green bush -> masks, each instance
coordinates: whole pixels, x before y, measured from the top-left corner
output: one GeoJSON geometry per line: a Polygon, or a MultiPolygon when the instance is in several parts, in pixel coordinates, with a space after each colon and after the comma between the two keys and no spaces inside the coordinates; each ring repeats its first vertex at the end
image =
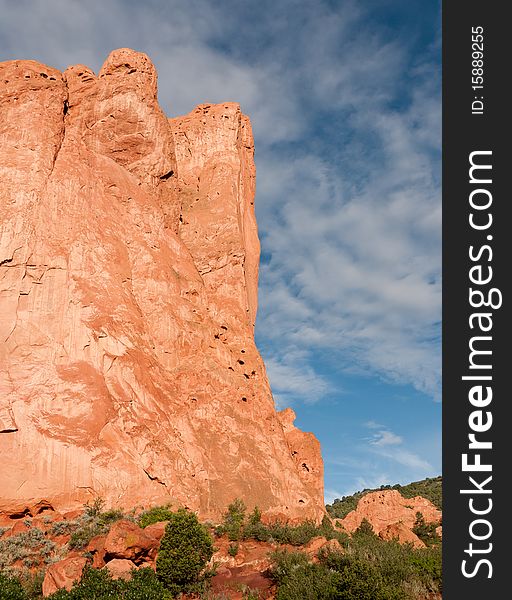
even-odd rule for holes
{"type": "Polygon", "coordinates": [[[439,523],[431,523],[427,524],[421,512],[416,512],[416,518],[413,529],[412,531],[428,546],[436,544],[440,542],[440,538],[437,534],[436,529],[439,523]]]}
{"type": "Polygon", "coordinates": [[[199,580],[202,572],[213,554],[213,542],[207,530],[198,520],[196,515],[184,509],[180,509],[171,515],[161,542],[157,558],[156,569],[158,577],[169,590],[174,594],[178,593],[199,580]]]}
{"type": "Polygon", "coordinates": [[[363,518],[358,528],[355,530],[354,535],[357,536],[375,536],[375,533],[373,527],[369,521],[365,518],[363,518]]]}
{"type": "Polygon", "coordinates": [[[231,541],[239,541],[242,537],[242,531],[245,523],[246,513],[246,507],[243,501],[239,499],[235,499],[228,507],[227,511],[224,515],[224,520],[218,532],[226,533],[231,541]]]}
{"type": "Polygon", "coordinates": [[[169,505],[164,506],[157,506],[145,511],[140,515],[139,519],[139,523],[140,527],[144,528],[152,524],[159,522],[165,521],[169,521],[174,513],[170,509],[169,505]]]}
{"type": "Polygon", "coordinates": [[[88,567],[84,571],[81,581],[73,587],[71,591],[61,590],[50,596],[51,600],[161,600],[170,599],[171,597],[157,577],[153,570],[148,567],[133,571],[131,580],[127,581],[120,579],[114,581],[108,571],[104,569],[99,570],[88,567]]]}
{"type": "Polygon", "coordinates": [[[126,518],[133,519],[126,516],[121,510],[115,509],[103,510],[105,502],[100,498],[96,498],[92,504],[86,504],[84,507],[84,514],[75,521],[66,527],[65,522],[59,522],[54,525],[55,529],[62,532],[71,532],[69,547],[72,549],[81,549],[87,546],[91,539],[96,536],[107,533],[114,522],[126,518]]]}
{"type": "Polygon", "coordinates": [[[369,525],[363,524],[359,531],[350,539],[344,551],[321,550],[318,555],[319,563],[311,566],[307,555],[301,552],[276,551],[271,556],[272,563],[271,574],[278,587],[277,600],[307,599],[366,600],[419,600],[441,592],[441,548],[437,546],[423,549],[416,549],[410,544],[402,545],[395,541],[384,541],[374,534],[369,525]]]}
{"type": "Polygon", "coordinates": [[[340,577],[338,573],[330,571],[317,564],[309,564],[304,567],[296,570],[283,583],[278,589],[276,600],[336,600],[339,598],[338,591],[339,581],[340,577]]]}
{"type": "Polygon", "coordinates": [[[0,600],[27,600],[27,597],[23,588],[19,580],[18,579],[4,574],[0,572],[0,600]]]}
{"type": "Polygon", "coordinates": [[[93,522],[93,523],[85,525],[79,528],[71,534],[70,539],[68,545],[70,549],[81,549],[87,546],[92,538],[104,532],[104,530],[97,522],[93,522]]]}
{"type": "Polygon", "coordinates": [[[254,539],[258,541],[271,542],[301,546],[308,543],[313,537],[323,536],[329,539],[337,539],[343,546],[347,545],[349,537],[346,533],[335,530],[329,518],[325,516],[320,526],[311,520],[307,520],[297,525],[291,525],[277,521],[273,523],[266,525],[261,522],[261,512],[256,506],[250,515],[246,519],[246,507],[242,500],[237,499],[230,504],[227,511],[224,515],[223,523],[216,528],[215,533],[219,535],[227,534],[230,541],[236,541],[248,539],[254,539]]]}
{"type": "Polygon", "coordinates": [[[0,541],[0,569],[4,569],[18,561],[26,561],[27,565],[36,566],[40,562],[42,558],[50,556],[55,552],[57,547],[55,543],[48,539],[43,531],[35,527],[28,530],[0,541]]]}

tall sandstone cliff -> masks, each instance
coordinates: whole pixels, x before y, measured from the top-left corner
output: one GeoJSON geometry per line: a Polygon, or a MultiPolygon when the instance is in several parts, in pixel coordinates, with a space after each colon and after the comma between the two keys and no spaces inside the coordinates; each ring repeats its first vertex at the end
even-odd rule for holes
{"type": "Polygon", "coordinates": [[[294,427],[292,410],[276,413],[263,362],[254,344],[259,248],[254,209],[255,175],[251,126],[237,104],[202,105],[186,116],[168,120],[158,106],[156,70],[146,55],[122,48],[109,55],[98,76],[81,64],[61,72],[31,60],[0,63],[0,454],[0,510],[33,511],[48,504],[57,509],[73,508],[100,495],[109,505],[127,507],[175,501],[209,517],[217,517],[236,496],[272,515],[319,519],[323,513],[323,467],[317,438],[294,427]]]}

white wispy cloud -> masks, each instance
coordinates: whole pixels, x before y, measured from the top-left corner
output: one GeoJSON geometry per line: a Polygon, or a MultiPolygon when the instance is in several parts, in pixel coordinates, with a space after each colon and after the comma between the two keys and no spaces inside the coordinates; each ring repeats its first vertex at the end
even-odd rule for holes
{"type": "Polygon", "coordinates": [[[426,460],[406,447],[404,439],[389,429],[374,422],[370,421],[363,425],[374,432],[368,440],[368,448],[371,453],[375,453],[380,457],[399,464],[417,473],[419,477],[424,477],[429,475],[434,472],[433,466],[426,460]]]}
{"type": "Polygon", "coordinates": [[[401,437],[388,430],[381,430],[374,436],[370,443],[374,446],[380,447],[398,445],[402,444],[403,440],[401,437]]]}

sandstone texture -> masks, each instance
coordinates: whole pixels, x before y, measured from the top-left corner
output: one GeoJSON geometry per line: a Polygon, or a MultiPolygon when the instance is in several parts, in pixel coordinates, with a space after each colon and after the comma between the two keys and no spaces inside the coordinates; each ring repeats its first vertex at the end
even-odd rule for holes
{"type": "Polygon", "coordinates": [[[87,558],[80,556],[71,556],[51,565],[46,572],[43,582],[42,587],[43,596],[46,597],[61,589],[71,590],[74,584],[80,581],[83,570],[87,563],[87,558]]]}
{"type": "Polygon", "coordinates": [[[379,532],[379,537],[386,541],[396,540],[402,544],[410,543],[416,548],[422,548],[426,547],[425,543],[412,531],[402,522],[398,522],[387,526],[379,532]]]}
{"type": "Polygon", "coordinates": [[[201,105],[186,116],[168,120],[157,103],[157,74],[148,56],[124,48],[111,54],[97,75],[84,65],[71,66],[63,73],[31,60],[0,63],[0,283],[0,513],[34,516],[49,508],[65,512],[101,496],[108,505],[127,508],[165,503],[187,506],[205,518],[217,518],[236,497],[271,514],[319,520],[323,514],[323,469],[318,440],[294,427],[292,410],[277,413],[253,332],[257,303],[259,245],[254,210],[255,177],[253,140],[250,123],[237,104],[201,105]]]}
{"type": "MultiPolygon", "coordinates": [[[[441,521],[442,513],[428,500],[420,496],[412,498],[405,498],[396,490],[385,490],[368,493],[359,500],[356,510],[351,511],[344,519],[336,519],[337,523],[341,524],[345,530],[352,532],[357,530],[364,518],[370,523],[376,533],[385,539],[398,537],[401,542],[406,530],[416,538],[412,531],[416,518],[416,513],[420,512],[423,516],[426,523],[436,523],[441,521]],[[401,525],[396,531],[396,535],[393,534],[394,529],[389,526],[401,525]]],[[[403,541],[416,541],[412,539],[403,541]]]]}

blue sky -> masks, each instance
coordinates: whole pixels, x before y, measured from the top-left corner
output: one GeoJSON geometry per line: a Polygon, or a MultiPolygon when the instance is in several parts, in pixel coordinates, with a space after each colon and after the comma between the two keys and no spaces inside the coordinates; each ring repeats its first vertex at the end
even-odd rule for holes
{"type": "Polygon", "coordinates": [[[252,120],[256,146],[257,182],[256,208],[262,247],[256,340],[265,360],[277,405],[294,407],[299,427],[314,432],[322,443],[326,475],[326,501],[365,487],[407,482],[441,473],[440,337],[441,299],[440,104],[440,4],[431,0],[272,0],[149,0],[145,2],[126,0],[0,0],[0,60],[33,58],[60,69],[81,62],[97,71],[112,48],[129,47],[148,53],[159,71],[159,101],[169,116],[187,113],[199,102],[238,101],[252,120]]]}

